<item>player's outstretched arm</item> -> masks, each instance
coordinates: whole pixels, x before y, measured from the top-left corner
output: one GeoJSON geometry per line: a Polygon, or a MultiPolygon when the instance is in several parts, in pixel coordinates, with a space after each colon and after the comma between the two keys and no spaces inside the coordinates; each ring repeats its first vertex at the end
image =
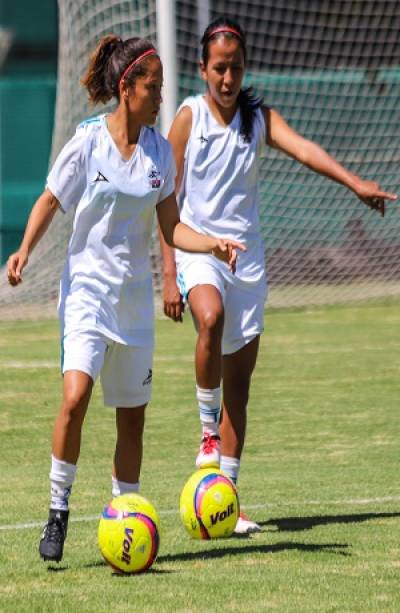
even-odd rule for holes
{"type": "Polygon", "coordinates": [[[158,232],[163,269],[162,273],[163,279],[163,306],[164,314],[176,322],[183,322],[182,316],[184,312],[185,307],[180,290],[177,284],[177,274],[175,258],[175,250],[167,245],[160,227],[158,223],[158,232]]]}
{"type": "MultiPolygon", "coordinates": [[[[176,322],[182,322],[182,315],[184,311],[184,303],[176,279],[176,272],[175,252],[173,248],[168,245],[164,239],[161,229],[158,226],[158,230],[163,269],[163,296],[164,314],[176,322]]],[[[178,193],[183,174],[185,150],[191,129],[192,117],[191,109],[188,107],[183,107],[179,112],[173,122],[168,137],[172,147],[177,170],[176,183],[176,193],[178,193]]]]}
{"type": "Polygon", "coordinates": [[[296,133],[274,109],[264,109],[267,131],[267,144],[287,154],[312,170],[333,180],[343,185],[355,193],[362,202],[384,216],[385,210],[385,200],[393,201],[397,198],[395,194],[382,190],[378,183],[374,181],[364,180],[349,171],[332,157],[320,146],[296,133]]]}
{"type": "Polygon", "coordinates": [[[9,258],[7,264],[7,274],[9,283],[13,286],[15,286],[22,282],[22,272],[28,262],[29,255],[45,233],[60,205],[58,200],[47,188],[37,200],[33,207],[29,217],[22,242],[17,252],[13,253],[9,258]]]}
{"type": "Polygon", "coordinates": [[[246,247],[239,242],[234,240],[217,238],[205,235],[199,233],[180,221],[175,195],[173,193],[157,205],[157,210],[158,222],[162,233],[167,245],[192,253],[208,253],[223,261],[229,265],[230,269],[234,272],[236,267],[237,254],[237,250],[246,251],[246,247]]]}

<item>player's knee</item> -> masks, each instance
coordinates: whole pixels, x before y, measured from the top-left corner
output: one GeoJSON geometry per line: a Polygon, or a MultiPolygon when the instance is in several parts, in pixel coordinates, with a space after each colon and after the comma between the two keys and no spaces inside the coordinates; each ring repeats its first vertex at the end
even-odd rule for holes
{"type": "Polygon", "coordinates": [[[65,389],[61,410],[62,414],[67,421],[73,421],[83,419],[89,400],[89,395],[86,390],[74,389],[65,389]]]}
{"type": "Polygon", "coordinates": [[[221,336],[223,331],[224,317],[223,311],[221,310],[208,309],[204,311],[198,321],[198,325],[199,333],[205,335],[212,335],[221,336]]]}

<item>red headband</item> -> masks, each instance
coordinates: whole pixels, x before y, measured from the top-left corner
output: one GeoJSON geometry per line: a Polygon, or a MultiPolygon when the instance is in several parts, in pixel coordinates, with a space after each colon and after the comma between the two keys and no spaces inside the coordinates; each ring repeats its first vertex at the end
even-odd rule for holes
{"type": "Polygon", "coordinates": [[[151,55],[157,55],[157,52],[155,48],[151,48],[144,52],[129,64],[122,74],[122,75],[119,82],[120,84],[124,79],[129,71],[143,59],[148,56],[151,55]]]}
{"type": "Polygon", "coordinates": [[[218,33],[227,32],[235,34],[242,42],[243,38],[239,31],[237,29],[227,26],[220,26],[210,32],[207,38],[209,39],[210,38],[214,35],[218,33]]]}

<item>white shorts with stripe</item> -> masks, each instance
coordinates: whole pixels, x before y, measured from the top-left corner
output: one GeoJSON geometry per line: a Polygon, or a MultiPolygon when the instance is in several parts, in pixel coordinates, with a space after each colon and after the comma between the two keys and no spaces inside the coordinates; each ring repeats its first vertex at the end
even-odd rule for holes
{"type": "Polygon", "coordinates": [[[147,346],[142,347],[124,345],[111,340],[99,332],[77,329],[67,333],[62,339],[62,353],[61,366],[63,375],[67,370],[79,370],[89,375],[94,383],[100,374],[100,377],[105,405],[116,407],[137,407],[148,403],[151,396],[152,386],[153,346],[147,346]]]}
{"type": "Polygon", "coordinates": [[[225,356],[236,352],[264,331],[264,309],[267,296],[267,285],[265,275],[257,282],[246,282],[237,278],[231,274],[224,274],[213,256],[185,253],[180,255],[177,265],[177,281],[182,295],[186,301],[190,290],[199,285],[205,284],[214,285],[221,295],[224,306],[224,327],[222,343],[222,352],[225,356]]]}

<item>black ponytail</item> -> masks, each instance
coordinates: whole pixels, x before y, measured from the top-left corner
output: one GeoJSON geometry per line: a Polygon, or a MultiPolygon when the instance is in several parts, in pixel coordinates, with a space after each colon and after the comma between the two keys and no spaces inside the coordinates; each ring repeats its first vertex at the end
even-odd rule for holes
{"type": "Polygon", "coordinates": [[[240,132],[246,142],[251,142],[253,127],[257,109],[261,107],[263,103],[262,97],[256,96],[251,86],[240,90],[238,98],[241,119],[240,132]]]}

